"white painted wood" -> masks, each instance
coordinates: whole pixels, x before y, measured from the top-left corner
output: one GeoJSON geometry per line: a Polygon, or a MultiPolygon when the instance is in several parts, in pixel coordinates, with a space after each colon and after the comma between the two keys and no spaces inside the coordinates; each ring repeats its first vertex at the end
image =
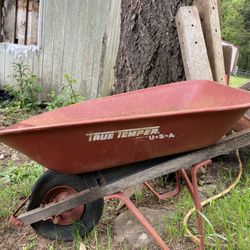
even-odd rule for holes
{"type": "Polygon", "coordinates": [[[1,82],[0,87],[1,89],[5,84],[5,70],[4,63],[6,59],[5,58],[5,51],[6,53],[5,45],[4,43],[0,43],[0,84],[1,82]]]}
{"type": "MultiPolygon", "coordinates": [[[[77,91],[86,98],[87,81],[84,78],[85,76],[83,72],[84,70],[84,64],[86,56],[85,56],[87,49],[86,43],[87,39],[87,23],[88,15],[87,17],[88,8],[89,4],[87,3],[90,1],[85,1],[85,8],[79,8],[79,9],[76,14],[78,20],[81,20],[81,24],[80,22],[78,22],[77,27],[77,32],[75,44],[73,57],[72,64],[72,77],[77,80],[76,87],[77,91]]],[[[82,6],[82,2],[83,1],[79,0],[79,5],[82,6]]]]}
{"type": "Polygon", "coordinates": [[[201,20],[203,31],[205,38],[207,49],[214,80],[223,84],[225,84],[225,74],[224,61],[222,47],[221,38],[220,23],[218,7],[218,0],[211,0],[207,1],[201,0],[194,0],[193,4],[198,8],[201,20]]]}
{"type": "Polygon", "coordinates": [[[188,7],[180,7],[176,17],[176,23],[183,61],[185,71],[186,79],[191,80],[213,80],[213,78],[210,66],[205,42],[201,25],[198,11],[195,6],[190,6],[188,7]]]}
{"type": "Polygon", "coordinates": [[[116,11],[121,9],[121,1],[112,1],[114,2],[110,2],[109,11],[110,9],[109,15],[109,19],[107,20],[106,31],[106,49],[104,57],[104,63],[102,68],[103,70],[103,76],[100,80],[99,85],[99,90],[98,95],[103,96],[107,95],[111,92],[113,84],[115,83],[114,60],[116,60],[116,56],[118,52],[119,43],[115,42],[120,36],[120,23],[121,25],[120,11],[116,11]]]}
{"type": "MultiPolygon", "coordinates": [[[[120,14],[121,10],[120,5],[121,0],[40,0],[38,27],[38,43],[37,47],[23,47],[10,45],[11,48],[20,52],[22,58],[31,68],[38,77],[44,91],[42,95],[43,100],[47,99],[47,95],[53,90],[58,91],[63,82],[63,73],[70,73],[77,81],[76,88],[87,98],[94,98],[100,95],[109,95],[111,87],[114,83],[114,69],[120,36],[120,14]],[[103,53],[103,38],[106,37],[106,45],[105,53],[103,53]]],[[[15,53],[6,53],[6,45],[0,42],[0,87],[6,82],[6,75],[10,74],[9,61],[17,60],[15,53]],[[6,73],[3,72],[6,67],[6,73]],[[2,56],[6,54],[6,58],[2,56]]]]}
{"type": "Polygon", "coordinates": [[[42,38],[42,51],[40,59],[40,63],[41,67],[40,69],[41,75],[40,75],[43,91],[43,95],[42,95],[46,100],[47,95],[51,92],[52,72],[52,65],[53,43],[53,22],[56,17],[55,14],[56,4],[55,6],[56,1],[51,1],[47,0],[46,2],[46,6],[45,10],[44,17],[46,21],[44,24],[44,34],[42,38]]]}

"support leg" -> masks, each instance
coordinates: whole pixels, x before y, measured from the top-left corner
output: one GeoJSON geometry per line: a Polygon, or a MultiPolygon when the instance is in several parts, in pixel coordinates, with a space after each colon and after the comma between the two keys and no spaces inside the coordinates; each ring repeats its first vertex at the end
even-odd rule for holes
{"type": "Polygon", "coordinates": [[[172,197],[176,195],[180,192],[181,188],[180,181],[180,175],[178,171],[176,173],[176,181],[175,188],[172,190],[163,194],[161,194],[154,189],[148,182],[144,182],[144,186],[148,188],[159,200],[165,200],[172,197]]]}
{"type": "Polygon", "coordinates": [[[201,201],[198,188],[197,171],[201,168],[205,166],[210,163],[211,163],[211,160],[207,160],[207,161],[202,162],[193,166],[191,170],[191,174],[192,180],[191,182],[190,180],[184,169],[181,170],[181,174],[183,178],[187,184],[188,189],[191,195],[194,202],[195,207],[197,211],[197,225],[199,236],[200,241],[199,250],[204,250],[205,248],[205,244],[203,232],[203,226],[201,213],[202,211],[201,201]]]}
{"type": "Polygon", "coordinates": [[[128,208],[131,213],[132,213],[145,229],[152,237],[160,248],[164,250],[170,250],[170,249],[151,225],[146,219],[135,206],[128,197],[125,196],[124,193],[120,192],[121,193],[118,193],[108,196],[105,197],[105,200],[114,199],[119,199],[123,201],[128,208]]]}

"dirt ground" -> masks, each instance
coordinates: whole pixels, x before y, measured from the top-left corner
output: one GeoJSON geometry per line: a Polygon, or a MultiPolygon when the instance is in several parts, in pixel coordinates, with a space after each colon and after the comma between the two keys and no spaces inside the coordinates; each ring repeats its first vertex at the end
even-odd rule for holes
{"type": "MultiPolygon", "coordinates": [[[[78,247],[73,243],[64,243],[54,242],[44,239],[37,235],[35,233],[30,226],[25,226],[21,228],[15,228],[8,223],[8,218],[0,220],[0,250],[19,249],[35,249],[39,250],[52,249],[77,249],[78,247]]],[[[104,246],[107,240],[106,229],[108,224],[111,229],[112,249],[131,249],[115,242],[115,236],[113,231],[114,221],[115,217],[121,212],[125,211],[125,207],[118,212],[114,208],[118,205],[117,201],[111,201],[106,204],[103,216],[97,227],[98,235],[98,241],[103,243],[104,246]]],[[[217,185],[220,181],[215,171],[219,163],[221,167],[221,159],[227,167],[229,162],[233,170],[235,167],[235,176],[237,171],[232,155],[222,157],[218,161],[214,161],[213,166],[203,173],[200,179],[202,185],[210,183],[217,185]]],[[[0,143],[0,168],[4,168],[10,160],[19,165],[29,160],[28,158],[14,150],[0,143]]],[[[173,205],[171,203],[159,203],[147,193],[144,197],[142,201],[140,201],[140,206],[144,206],[152,208],[156,208],[163,207],[171,210],[173,205]]],[[[176,241],[170,243],[171,249],[194,249],[196,246],[184,237],[180,240],[176,241]]],[[[96,249],[94,239],[90,239],[86,249],[96,249]]],[[[249,156],[248,157],[249,148],[245,148],[242,152],[243,161],[247,160],[249,156]]],[[[154,245],[150,245],[147,249],[159,249],[154,245]]],[[[108,249],[104,247],[103,249],[108,249]]]]}

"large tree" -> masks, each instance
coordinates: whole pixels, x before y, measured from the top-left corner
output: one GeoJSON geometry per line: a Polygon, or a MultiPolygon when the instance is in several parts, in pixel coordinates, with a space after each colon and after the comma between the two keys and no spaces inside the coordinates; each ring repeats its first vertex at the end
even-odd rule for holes
{"type": "Polygon", "coordinates": [[[122,0],[121,27],[120,45],[117,58],[116,69],[116,78],[118,83],[115,87],[115,92],[120,93],[128,91],[171,82],[179,81],[184,79],[184,72],[176,28],[175,21],[176,13],[181,5],[192,5],[192,0],[122,0]]]}

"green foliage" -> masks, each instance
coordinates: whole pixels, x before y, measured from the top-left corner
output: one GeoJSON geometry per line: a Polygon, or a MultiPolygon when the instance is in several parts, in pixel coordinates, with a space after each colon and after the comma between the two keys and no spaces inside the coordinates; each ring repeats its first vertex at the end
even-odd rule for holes
{"type": "Polygon", "coordinates": [[[11,161],[5,169],[1,169],[0,176],[0,197],[1,201],[0,206],[0,218],[8,216],[14,209],[17,203],[20,198],[28,196],[31,191],[33,185],[37,179],[42,173],[43,170],[41,166],[33,162],[29,163],[25,163],[22,165],[17,166],[11,161]]]}
{"type": "Polygon", "coordinates": [[[42,167],[39,165],[33,162],[31,163],[27,163],[27,162],[22,165],[17,166],[11,162],[10,162],[6,168],[0,172],[0,177],[2,182],[7,183],[20,183],[28,179],[28,180],[32,182],[36,181],[37,177],[42,173],[42,167]]]}
{"type": "Polygon", "coordinates": [[[41,91],[41,87],[38,84],[36,75],[32,74],[28,66],[23,64],[24,63],[14,63],[13,66],[13,77],[17,83],[17,88],[15,89],[8,86],[6,86],[7,91],[14,97],[14,101],[15,105],[16,106],[21,109],[31,110],[33,109],[37,109],[41,103],[38,99],[38,95],[41,91]]]}
{"type": "MultiPolygon", "coordinates": [[[[250,215],[249,196],[250,198],[249,179],[249,175],[240,186],[232,191],[229,196],[228,196],[215,202],[212,202],[205,213],[209,221],[213,224],[213,229],[208,223],[204,223],[206,235],[216,243],[219,241],[221,245],[221,243],[227,244],[228,248],[226,249],[239,249],[246,250],[250,248],[250,237],[249,239],[250,226],[249,221],[250,215]],[[216,238],[220,235],[219,239],[216,238]],[[216,230],[217,234],[214,234],[216,230]],[[223,236],[224,242],[222,239],[223,236]]],[[[216,249],[223,249],[221,246],[216,249]]]]}
{"type": "Polygon", "coordinates": [[[221,22],[222,38],[225,40],[233,43],[240,46],[240,55],[238,64],[240,68],[250,70],[250,12],[250,0],[221,0],[221,22]]]}
{"type": "Polygon", "coordinates": [[[70,74],[64,74],[64,78],[66,82],[60,89],[60,94],[58,94],[54,91],[52,91],[49,95],[51,101],[50,101],[45,104],[47,105],[46,110],[50,111],[56,108],[67,106],[81,101],[84,100],[84,97],[78,92],[74,89],[74,85],[78,82],[76,80],[72,78],[70,74]]]}
{"type": "Polygon", "coordinates": [[[0,114],[4,114],[3,115],[1,122],[3,126],[9,126],[22,120],[26,119],[31,116],[36,114],[40,111],[38,110],[33,110],[21,109],[18,103],[9,101],[6,102],[1,104],[0,114]]]}

